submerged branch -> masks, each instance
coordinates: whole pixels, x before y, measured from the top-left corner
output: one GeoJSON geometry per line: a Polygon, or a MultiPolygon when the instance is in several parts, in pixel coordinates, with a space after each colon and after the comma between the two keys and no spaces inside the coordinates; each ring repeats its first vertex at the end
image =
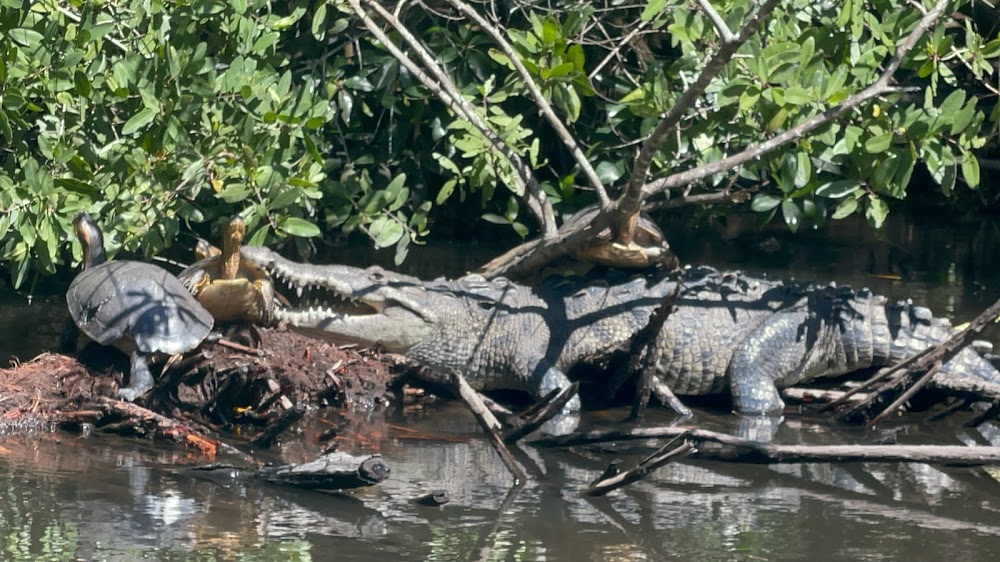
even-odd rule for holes
{"type": "Polygon", "coordinates": [[[975,466],[1000,464],[1000,447],[952,445],[782,445],[761,443],[732,435],[689,427],[649,427],[622,430],[596,431],[555,436],[531,441],[535,446],[576,446],[619,441],[661,438],[681,438],[696,444],[698,450],[691,452],[691,458],[697,459],[756,464],[830,462],[918,462],[956,466],[975,466]]]}
{"type": "Polygon", "coordinates": [[[526,479],[526,474],[504,442],[503,438],[500,433],[501,424],[460,374],[454,373],[452,377],[452,381],[460,397],[476,418],[503,462],[513,477],[516,485],[523,483],[526,479]]]}

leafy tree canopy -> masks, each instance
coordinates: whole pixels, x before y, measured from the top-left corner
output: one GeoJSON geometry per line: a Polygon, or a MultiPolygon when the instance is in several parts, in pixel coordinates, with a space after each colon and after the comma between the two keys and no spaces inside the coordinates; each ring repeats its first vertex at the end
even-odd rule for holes
{"type": "Polygon", "coordinates": [[[71,234],[71,216],[84,209],[100,219],[112,254],[122,249],[146,255],[161,252],[185,232],[241,212],[251,229],[250,243],[294,242],[303,253],[324,232],[362,230],[380,247],[396,247],[397,259],[429,232],[430,219],[472,215],[546,242],[525,247],[524,257],[546,245],[557,254],[572,237],[560,231],[561,217],[596,201],[616,235],[639,208],[747,202],[752,210],[782,219],[791,228],[861,212],[877,227],[890,211],[885,200],[905,197],[915,167],[923,166],[945,194],[980,186],[979,156],[996,149],[1000,116],[996,85],[1000,19],[984,1],[826,0],[663,0],[468,4],[463,0],[384,5],[368,0],[39,2],[0,1],[0,257],[19,286],[31,271],[48,273],[81,257],[71,234]]]}

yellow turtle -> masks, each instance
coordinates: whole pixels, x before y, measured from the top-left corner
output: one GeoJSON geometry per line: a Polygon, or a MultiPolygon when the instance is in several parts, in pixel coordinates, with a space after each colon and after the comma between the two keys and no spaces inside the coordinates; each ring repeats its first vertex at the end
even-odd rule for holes
{"type": "Polygon", "coordinates": [[[275,292],[270,278],[264,270],[243,259],[239,251],[247,230],[245,223],[240,217],[234,217],[226,226],[223,233],[223,243],[220,251],[201,239],[196,247],[195,253],[199,260],[177,275],[195,297],[212,315],[216,322],[248,321],[257,324],[270,325],[273,320],[275,292]]]}

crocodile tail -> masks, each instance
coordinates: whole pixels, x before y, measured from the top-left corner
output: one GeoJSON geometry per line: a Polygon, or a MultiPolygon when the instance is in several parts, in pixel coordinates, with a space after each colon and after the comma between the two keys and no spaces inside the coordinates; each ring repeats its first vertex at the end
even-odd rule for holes
{"type": "MultiPolygon", "coordinates": [[[[945,342],[958,332],[946,318],[935,317],[927,307],[913,305],[911,300],[907,300],[888,306],[886,312],[890,327],[895,328],[890,349],[890,362],[896,363],[904,360],[932,346],[945,342]]],[[[993,382],[1000,382],[1000,374],[991,362],[982,356],[973,345],[962,350],[943,366],[935,382],[940,384],[950,378],[972,378],[993,382]]]]}

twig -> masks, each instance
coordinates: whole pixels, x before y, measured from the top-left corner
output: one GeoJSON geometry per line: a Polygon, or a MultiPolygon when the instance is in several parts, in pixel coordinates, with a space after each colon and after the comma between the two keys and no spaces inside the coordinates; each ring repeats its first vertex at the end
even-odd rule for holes
{"type": "Polygon", "coordinates": [[[471,410],[503,462],[514,478],[516,485],[522,483],[526,480],[526,474],[505,444],[500,434],[501,424],[483,403],[476,392],[472,389],[461,375],[457,373],[452,373],[452,381],[464,403],[471,410]]]}
{"type": "Polygon", "coordinates": [[[275,420],[270,423],[266,429],[249,442],[253,447],[261,449],[267,449],[271,447],[278,436],[302,418],[306,410],[299,405],[288,410],[283,413],[275,420]]]}
{"type": "MultiPolygon", "coordinates": [[[[816,389],[796,387],[789,387],[780,390],[782,397],[795,402],[806,404],[829,403],[841,400],[856,402],[866,399],[869,395],[864,393],[854,393],[849,397],[845,396],[850,392],[854,392],[854,388],[850,391],[846,391],[826,389],[816,389]]],[[[823,407],[828,407],[828,404],[823,407]]]]}
{"type": "Polygon", "coordinates": [[[651,390],[653,394],[661,404],[668,407],[681,416],[688,417],[693,415],[693,412],[675,395],[667,384],[657,377],[653,377],[651,390]]]}
{"type": "Polygon", "coordinates": [[[673,445],[679,437],[665,445],[631,469],[600,480],[592,484],[585,492],[587,496],[602,496],[612,491],[632,483],[646,476],[676,458],[690,454],[696,450],[692,444],[686,441],[677,446],[673,445]]]}
{"type": "MultiPolygon", "coordinates": [[[[851,419],[864,412],[869,412],[877,399],[905,385],[916,376],[922,374],[917,382],[877,415],[871,418],[870,425],[877,423],[900,406],[925,384],[932,380],[941,367],[966,347],[995,319],[1000,315],[1000,300],[998,300],[970,322],[966,328],[956,333],[949,339],[923,351],[883,373],[879,373],[876,377],[862,385],[863,388],[872,388],[874,380],[888,379],[865,400],[856,405],[841,415],[841,419],[851,419]]],[[[953,382],[972,377],[940,377],[933,382],[936,388],[947,389],[953,382]]]]}
{"type": "Polygon", "coordinates": [[[699,6],[711,20],[723,42],[730,42],[734,40],[734,36],[723,19],[715,10],[707,0],[696,0],[699,6]]]}
{"type": "Polygon", "coordinates": [[[512,444],[540,427],[546,422],[561,412],[563,408],[578,392],[579,384],[575,382],[568,387],[561,389],[557,389],[555,394],[551,393],[521,415],[523,422],[518,426],[506,432],[503,436],[503,441],[508,444],[512,444]]]}
{"type": "Polygon", "coordinates": [[[257,356],[264,356],[265,352],[263,349],[246,346],[224,338],[220,338],[214,342],[219,345],[238,351],[257,356]]]}
{"type": "Polygon", "coordinates": [[[896,51],[886,68],[876,82],[858,93],[850,96],[837,105],[826,110],[790,129],[756,145],[752,145],[740,153],[648,183],[641,189],[644,198],[684,185],[693,183],[756,159],[800,138],[820,126],[829,122],[846,112],[873,98],[884,94],[892,89],[888,82],[898,69],[903,59],[941,14],[947,5],[947,0],[939,0],[904,40],[899,43],[896,51]]]}

